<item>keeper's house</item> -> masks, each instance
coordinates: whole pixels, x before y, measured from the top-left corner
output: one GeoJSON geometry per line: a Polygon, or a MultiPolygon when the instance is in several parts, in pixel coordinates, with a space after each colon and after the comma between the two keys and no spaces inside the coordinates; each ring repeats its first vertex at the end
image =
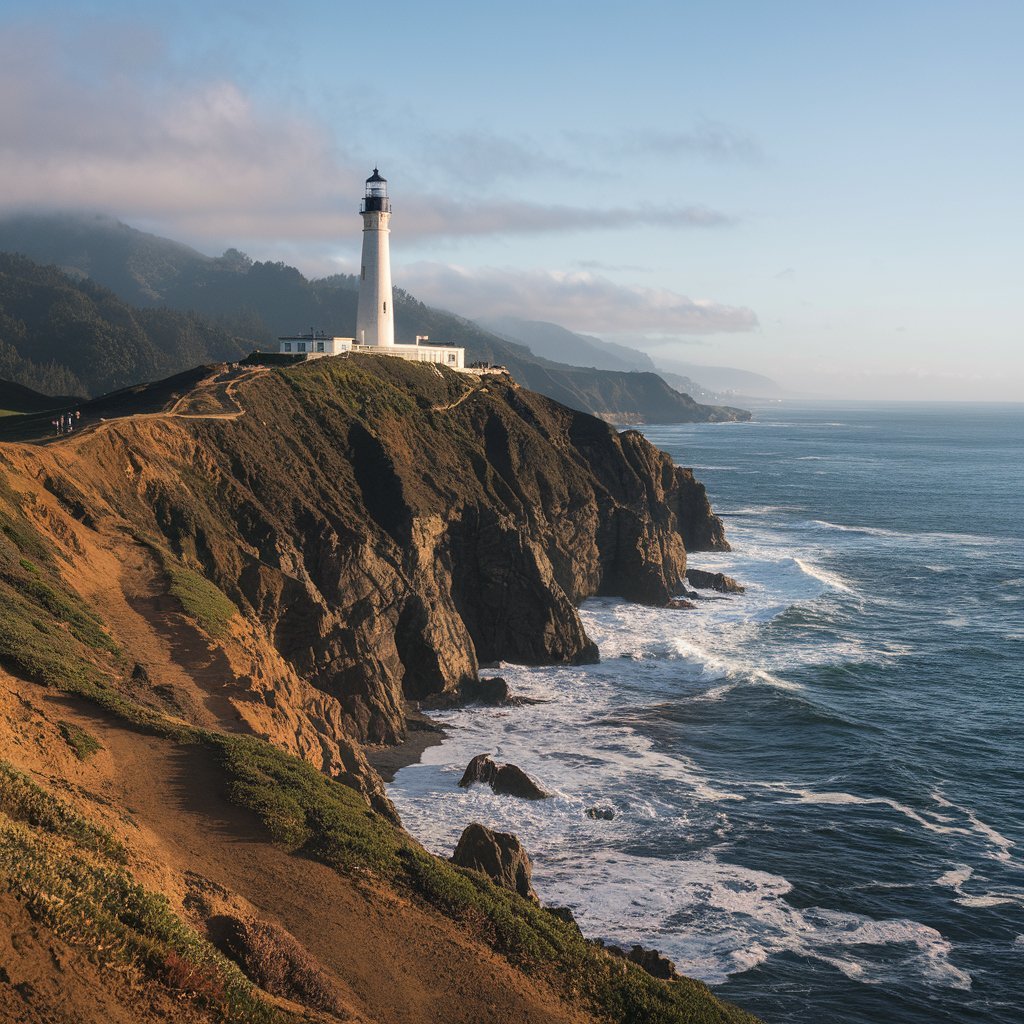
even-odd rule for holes
{"type": "Polygon", "coordinates": [[[304,356],[307,360],[320,357],[342,355],[348,353],[380,355],[403,358],[411,361],[432,363],[459,370],[465,369],[465,348],[430,343],[428,336],[418,336],[415,344],[393,344],[385,346],[370,344],[359,344],[353,338],[328,336],[325,332],[310,332],[312,333],[279,338],[279,353],[294,356],[304,356]]]}

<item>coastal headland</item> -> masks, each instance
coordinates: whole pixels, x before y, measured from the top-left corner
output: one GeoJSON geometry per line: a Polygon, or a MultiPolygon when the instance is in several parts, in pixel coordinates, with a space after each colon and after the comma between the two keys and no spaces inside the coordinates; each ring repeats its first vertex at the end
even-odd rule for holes
{"type": "Polygon", "coordinates": [[[429,699],[458,700],[482,663],[573,664],[599,657],[575,609],[588,596],[603,595],[663,606],[684,588],[687,550],[723,549],[727,542],[699,481],[639,436],[523,389],[509,375],[477,378],[387,358],[353,357],[282,368],[213,366],[80,407],[76,430],[64,437],[12,422],[0,447],[0,601],[6,626],[0,639],[0,863],[6,982],[0,1016],[46,1021],[58,1012],[85,1020],[422,1021],[753,1021],[686,977],[665,981],[586,940],[568,919],[423,850],[403,829],[365,750],[386,750],[430,729],[414,708],[429,699]]]}

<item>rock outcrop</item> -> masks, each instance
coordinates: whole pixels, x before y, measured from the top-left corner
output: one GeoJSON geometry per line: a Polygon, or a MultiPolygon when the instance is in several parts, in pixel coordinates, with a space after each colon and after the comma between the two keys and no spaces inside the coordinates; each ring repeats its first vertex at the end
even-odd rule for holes
{"type": "Polygon", "coordinates": [[[720,572],[716,573],[695,569],[687,569],[685,575],[688,582],[698,589],[709,589],[724,593],[745,593],[745,587],[732,578],[720,572]]]}
{"type": "Polygon", "coordinates": [[[472,823],[462,832],[451,861],[458,866],[480,871],[500,885],[515,892],[535,903],[539,902],[531,883],[531,865],[528,855],[517,837],[513,834],[494,831],[478,823],[472,823]]]}
{"type": "Polygon", "coordinates": [[[655,949],[648,949],[638,944],[633,946],[629,951],[612,944],[602,943],[603,947],[611,954],[636,964],[641,967],[651,976],[664,980],[674,980],[680,977],[673,962],[655,949]]]}
{"type": "Polygon", "coordinates": [[[474,757],[468,765],[458,785],[463,788],[478,782],[489,785],[496,794],[509,795],[532,800],[545,799],[550,795],[545,791],[521,769],[517,766],[510,764],[499,765],[486,753],[474,757]]]}
{"type": "Polygon", "coordinates": [[[507,681],[501,677],[479,677],[478,679],[465,681],[461,688],[461,695],[464,700],[495,706],[506,704],[511,702],[507,681]]]}

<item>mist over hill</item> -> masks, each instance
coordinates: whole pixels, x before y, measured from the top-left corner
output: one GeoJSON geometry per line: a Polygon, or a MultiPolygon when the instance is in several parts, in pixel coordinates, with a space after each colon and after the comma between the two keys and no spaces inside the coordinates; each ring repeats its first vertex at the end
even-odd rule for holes
{"type": "Polygon", "coordinates": [[[571,331],[555,323],[503,316],[476,320],[480,325],[508,341],[527,345],[535,355],[576,366],[601,369],[656,372],[657,368],[651,357],[642,351],[571,331]]]}
{"type": "MultiPolygon", "coordinates": [[[[0,251],[14,251],[95,283],[85,288],[100,286],[113,292],[123,308],[110,310],[113,326],[107,331],[92,330],[92,347],[76,338],[50,334],[45,363],[15,343],[17,357],[0,364],[0,374],[39,389],[91,393],[180,371],[197,362],[236,358],[245,347],[277,348],[277,337],[317,328],[341,335],[353,334],[359,283],[353,275],[335,275],[312,281],[284,262],[259,262],[232,248],[219,257],[209,257],[174,241],[140,231],[110,218],[55,214],[23,214],[0,219],[0,251]],[[118,328],[132,321],[134,348],[129,354],[118,328]],[[96,337],[110,335],[109,352],[96,337]],[[127,312],[124,302],[142,308],[127,312]]],[[[706,406],[674,390],[653,372],[634,373],[626,354],[595,340],[583,342],[603,354],[606,368],[582,368],[551,360],[453,313],[429,307],[398,287],[395,291],[396,337],[409,343],[419,334],[467,348],[467,360],[504,364],[526,387],[615,423],[684,422],[746,418],[742,410],[706,406]]],[[[44,330],[51,326],[39,315],[30,326],[44,330]]],[[[89,310],[87,320],[96,325],[96,310],[89,310]]],[[[0,343],[13,343],[0,331],[0,343]]]]}

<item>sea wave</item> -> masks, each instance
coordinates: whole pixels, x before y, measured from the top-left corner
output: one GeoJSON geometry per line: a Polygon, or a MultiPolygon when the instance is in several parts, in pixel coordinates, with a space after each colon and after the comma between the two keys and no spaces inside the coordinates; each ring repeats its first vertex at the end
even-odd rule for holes
{"type": "Polygon", "coordinates": [[[814,578],[832,588],[855,596],[858,592],[840,576],[836,573],[827,571],[795,556],[793,560],[805,574],[814,578]]]}
{"type": "Polygon", "coordinates": [[[1001,545],[1012,543],[1012,539],[993,535],[967,533],[944,531],[907,531],[890,528],[861,525],[842,524],[820,519],[810,520],[812,526],[842,533],[860,534],[868,537],[897,540],[904,543],[941,541],[946,543],[951,542],[974,546],[1001,545]]]}

